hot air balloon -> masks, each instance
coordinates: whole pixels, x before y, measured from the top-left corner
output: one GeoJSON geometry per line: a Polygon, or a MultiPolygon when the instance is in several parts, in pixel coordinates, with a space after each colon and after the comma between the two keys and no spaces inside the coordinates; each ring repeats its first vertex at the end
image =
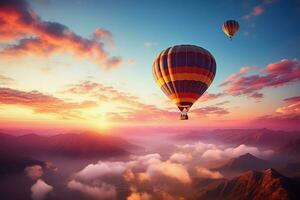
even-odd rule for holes
{"type": "Polygon", "coordinates": [[[239,28],[239,23],[237,21],[233,20],[228,20],[224,22],[222,28],[223,32],[231,39],[238,30],[239,28]]]}
{"type": "Polygon", "coordinates": [[[193,45],[175,45],[177,46],[170,47],[162,51],[156,58],[153,63],[152,70],[155,81],[160,88],[177,106],[181,112],[181,120],[187,120],[188,116],[187,113],[198,98],[205,92],[212,82],[215,76],[216,70],[216,63],[214,58],[210,52],[204,48],[193,45]]]}

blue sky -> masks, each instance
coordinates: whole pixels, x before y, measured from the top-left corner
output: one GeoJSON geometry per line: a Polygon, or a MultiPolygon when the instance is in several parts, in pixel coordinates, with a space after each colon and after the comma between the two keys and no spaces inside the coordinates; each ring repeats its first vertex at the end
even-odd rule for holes
{"type": "MultiPolygon", "coordinates": [[[[14,60],[2,59],[0,63],[0,75],[17,80],[11,87],[26,92],[34,90],[66,100],[74,100],[81,101],[95,99],[77,95],[70,96],[63,93],[66,88],[86,80],[113,87],[117,90],[136,97],[143,103],[147,105],[155,105],[159,108],[169,109],[171,105],[166,103],[167,99],[154,82],[152,75],[152,63],[156,56],[164,49],[177,44],[191,44],[200,46],[210,51],[217,61],[217,71],[215,79],[208,90],[210,94],[227,93],[216,100],[203,102],[198,101],[194,108],[206,108],[210,106],[228,111],[229,114],[220,119],[238,119],[240,115],[248,119],[246,115],[250,111],[252,118],[264,115],[273,115],[276,110],[285,106],[284,99],[291,97],[299,96],[299,76],[277,87],[265,85],[260,89],[253,90],[251,95],[257,92],[262,93],[264,97],[257,101],[241,90],[242,94],[229,94],[229,88],[218,86],[231,75],[239,72],[241,67],[249,67],[249,71],[245,74],[237,74],[241,78],[256,78],[251,76],[265,77],[266,66],[274,62],[278,68],[284,58],[291,65],[295,62],[299,68],[300,52],[300,1],[267,0],[247,1],[143,1],[86,1],[28,0],[29,5],[40,18],[37,22],[52,21],[67,27],[75,34],[91,41],[93,32],[98,28],[112,32],[114,45],[104,44],[104,48],[109,56],[119,56],[123,59],[121,65],[114,69],[106,70],[87,56],[93,52],[82,52],[72,45],[76,45],[73,40],[71,47],[64,48],[58,44],[70,38],[52,38],[51,33],[42,32],[33,26],[29,35],[42,38],[57,45],[59,50],[51,52],[40,52],[35,49],[26,49],[19,58],[14,60]],[[229,19],[236,19],[241,26],[231,42],[222,31],[223,22],[229,19]],[[219,108],[217,104],[224,100],[231,102],[225,107],[219,108]]],[[[8,41],[0,35],[1,51],[5,50],[5,46],[12,43],[18,44],[23,36],[22,24],[15,23],[17,31],[21,27],[18,37],[8,41]]],[[[106,102],[103,107],[92,108],[85,113],[94,113],[98,111],[104,114],[112,108],[116,112],[122,112],[113,104],[106,102]]],[[[6,109],[2,112],[10,113],[14,117],[18,112],[6,109]]],[[[36,113],[30,113],[27,109],[27,115],[37,119],[36,113]]],[[[272,75],[281,77],[278,73],[272,75]]]]}
{"type": "MultiPolygon", "coordinates": [[[[241,18],[250,13],[255,6],[264,5],[262,1],[171,1],[132,1],[41,1],[32,1],[32,6],[43,19],[62,23],[81,35],[88,37],[98,27],[105,28],[113,33],[116,45],[112,52],[129,59],[137,60],[136,74],[149,74],[152,61],[161,50],[175,44],[182,44],[186,43],[199,45],[207,49],[215,56],[218,66],[218,72],[215,82],[221,82],[226,77],[237,70],[242,66],[259,66],[263,67],[267,64],[285,58],[299,58],[300,50],[296,43],[300,40],[300,25],[298,20],[300,16],[300,6],[298,1],[275,1],[269,5],[265,5],[264,12],[260,15],[247,20],[241,18]],[[221,26],[225,19],[235,19],[239,21],[241,29],[233,41],[229,41],[221,30],[221,26]],[[144,46],[145,42],[156,43],[153,47],[147,50],[144,46]]],[[[152,77],[142,76],[149,81],[152,77]]]]}

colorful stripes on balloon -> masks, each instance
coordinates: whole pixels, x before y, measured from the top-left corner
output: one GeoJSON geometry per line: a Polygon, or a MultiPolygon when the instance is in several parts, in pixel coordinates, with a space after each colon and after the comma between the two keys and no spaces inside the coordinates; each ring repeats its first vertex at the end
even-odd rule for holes
{"type": "Polygon", "coordinates": [[[178,45],[162,51],[154,61],[153,66],[153,75],[156,82],[163,91],[171,100],[175,102],[181,111],[185,106],[188,110],[193,104],[206,90],[212,82],[214,78],[216,71],[216,63],[214,58],[208,51],[203,48],[197,46],[191,45],[178,45]]]}
{"type": "Polygon", "coordinates": [[[234,34],[238,31],[239,27],[239,23],[237,21],[233,20],[227,20],[229,21],[225,21],[223,24],[222,29],[225,34],[230,38],[232,38],[234,34]]]}

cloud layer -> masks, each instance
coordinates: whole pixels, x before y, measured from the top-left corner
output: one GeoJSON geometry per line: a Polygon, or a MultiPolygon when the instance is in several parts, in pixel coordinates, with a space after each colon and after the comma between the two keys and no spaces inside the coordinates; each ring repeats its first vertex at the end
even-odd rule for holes
{"type": "MultiPolygon", "coordinates": [[[[168,110],[163,108],[159,108],[158,106],[144,103],[136,96],[131,95],[123,91],[121,91],[115,88],[98,83],[89,81],[82,81],[82,82],[75,84],[67,86],[63,92],[81,95],[87,95],[90,97],[97,98],[99,101],[104,102],[116,103],[117,104],[121,103],[120,110],[117,112],[111,112],[107,113],[107,117],[112,121],[123,122],[148,122],[159,121],[163,120],[166,121],[178,118],[178,112],[168,110]]],[[[218,116],[230,113],[225,109],[216,105],[214,106],[209,106],[191,110],[196,116],[205,117],[213,115],[218,116]]],[[[207,94],[206,101],[220,97],[223,94],[207,94]]],[[[175,104],[174,106],[175,110],[176,108],[175,104]]]]}
{"type": "Polygon", "coordinates": [[[73,175],[71,180],[67,184],[69,189],[77,191],[91,198],[106,199],[118,199],[120,194],[127,195],[126,200],[147,200],[184,199],[193,189],[193,185],[199,181],[209,179],[221,179],[225,177],[219,172],[211,169],[232,158],[248,153],[252,154],[259,157],[265,157],[270,155],[274,152],[270,150],[260,150],[255,147],[242,144],[238,146],[230,146],[204,143],[200,142],[192,144],[181,144],[172,149],[171,152],[163,156],[157,153],[152,153],[141,155],[131,155],[128,160],[118,161],[98,161],[97,163],[88,165],[73,175]],[[121,192],[127,191],[125,194],[121,192]]]}
{"type": "Polygon", "coordinates": [[[171,161],[171,159],[163,160],[160,154],[155,153],[153,154],[148,154],[137,156],[132,156],[130,160],[126,161],[117,161],[113,162],[107,161],[100,161],[97,163],[88,165],[80,171],[73,175],[73,179],[68,182],[67,186],[69,189],[78,191],[87,196],[100,199],[117,199],[117,188],[114,184],[116,179],[119,186],[123,181],[130,192],[126,199],[165,199],[157,196],[167,195],[155,190],[163,186],[166,183],[173,185],[182,185],[190,184],[192,181],[186,166],[176,161],[171,161]],[[143,189],[148,188],[148,193],[143,189]],[[149,193],[151,189],[151,194],[149,193]]]}

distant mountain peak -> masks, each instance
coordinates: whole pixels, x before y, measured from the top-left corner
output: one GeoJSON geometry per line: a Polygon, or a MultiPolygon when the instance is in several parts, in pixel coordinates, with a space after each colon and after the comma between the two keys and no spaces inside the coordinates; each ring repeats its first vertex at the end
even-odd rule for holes
{"type": "Polygon", "coordinates": [[[249,153],[247,153],[242,155],[241,155],[233,159],[240,160],[246,159],[257,160],[263,160],[249,153]]]}
{"type": "Polygon", "coordinates": [[[255,170],[259,170],[257,171],[263,170],[269,167],[270,165],[267,161],[256,157],[253,155],[249,153],[247,153],[235,158],[234,158],[229,161],[224,165],[218,168],[218,170],[223,171],[242,171],[255,170]]]}
{"type": "Polygon", "coordinates": [[[255,156],[249,153],[247,153],[240,156],[241,157],[255,157],[255,156]]]}

